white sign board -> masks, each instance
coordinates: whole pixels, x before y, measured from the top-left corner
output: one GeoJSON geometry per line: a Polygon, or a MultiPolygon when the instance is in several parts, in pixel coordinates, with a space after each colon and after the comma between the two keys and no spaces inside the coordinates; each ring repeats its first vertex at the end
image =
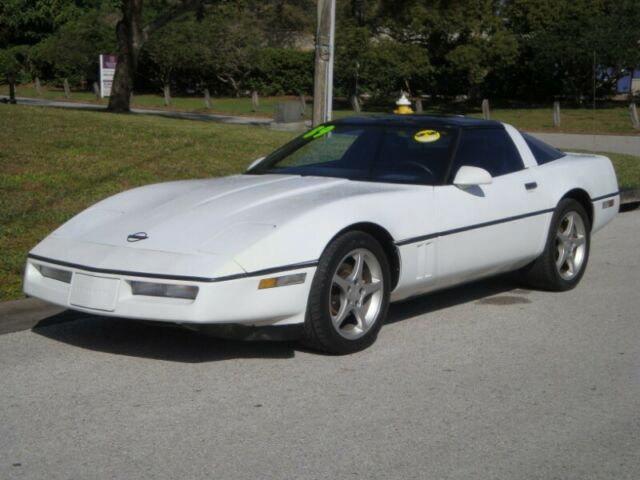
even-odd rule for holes
{"type": "Polygon", "coordinates": [[[117,60],[117,55],[99,55],[100,75],[100,93],[102,98],[110,96],[117,60]]]}

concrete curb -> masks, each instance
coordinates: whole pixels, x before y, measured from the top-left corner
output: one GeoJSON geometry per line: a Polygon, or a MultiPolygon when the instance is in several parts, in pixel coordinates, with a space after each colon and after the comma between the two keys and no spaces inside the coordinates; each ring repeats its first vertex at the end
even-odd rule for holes
{"type": "Polygon", "coordinates": [[[621,201],[621,205],[624,205],[638,203],[640,202],[640,189],[632,189],[621,189],[620,193],[621,201]]]}

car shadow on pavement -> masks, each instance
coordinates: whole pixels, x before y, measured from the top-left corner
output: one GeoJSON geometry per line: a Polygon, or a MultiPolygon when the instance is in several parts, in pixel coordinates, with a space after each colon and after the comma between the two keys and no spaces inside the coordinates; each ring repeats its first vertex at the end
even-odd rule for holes
{"type": "Polygon", "coordinates": [[[424,315],[457,305],[471,302],[484,303],[490,303],[495,305],[519,303],[530,303],[526,297],[530,292],[521,288],[512,275],[503,275],[485,280],[477,281],[460,286],[425,294],[392,304],[385,323],[390,324],[402,321],[420,315],[424,315]]]}
{"type": "MultiPolygon", "coordinates": [[[[73,311],[65,311],[40,322],[32,330],[35,334],[78,347],[108,353],[177,362],[192,363],[210,362],[242,358],[283,359],[295,357],[296,351],[309,351],[297,342],[286,341],[240,341],[221,339],[172,325],[148,324],[132,320],[93,316],[73,311]]],[[[528,291],[518,290],[519,294],[501,295],[519,288],[510,277],[499,277],[417,297],[391,305],[386,324],[398,322],[460,304],[471,302],[505,301],[510,304],[515,301],[528,302],[524,296],[528,291]]]]}
{"type": "Polygon", "coordinates": [[[48,318],[32,329],[34,333],[55,340],[82,348],[108,353],[177,362],[192,363],[210,362],[241,358],[261,358],[282,359],[294,357],[297,346],[295,342],[246,342],[220,339],[205,335],[172,325],[145,324],[133,320],[91,316],[84,314],[71,318],[67,311],[53,317],[48,318]]]}

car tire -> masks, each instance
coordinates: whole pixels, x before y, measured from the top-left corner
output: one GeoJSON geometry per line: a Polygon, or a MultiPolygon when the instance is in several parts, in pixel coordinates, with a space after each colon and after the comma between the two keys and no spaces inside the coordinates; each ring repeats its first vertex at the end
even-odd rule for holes
{"type": "Polygon", "coordinates": [[[390,292],[390,269],[388,260],[382,247],[372,236],[360,231],[352,231],[341,235],[330,243],[321,256],[311,287],[304,326],[303,338],[304,344],[316,350],[331,354],[340,355],[352,353],[365,349],[374,343],[387,314],[390,292]]]}
{"type": "Polygon", "coordinates": [[[553,215],[543,253],[533,262],[521,271],[521,278],[526,284],[535,288],[551,291],[566,291],[574,288],[580,281],[586,269],[589,257],[591,224],[588,216],[583,206],[575,200],[570,198],[564,198],[558,205],[553,215]]]}

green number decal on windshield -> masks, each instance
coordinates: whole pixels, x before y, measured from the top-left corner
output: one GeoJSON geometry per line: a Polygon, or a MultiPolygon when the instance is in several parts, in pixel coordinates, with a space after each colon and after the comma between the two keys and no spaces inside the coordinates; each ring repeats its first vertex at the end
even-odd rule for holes
{"type": "Polygon", "coordinates": [[[317,138],[321,137],[334,130],[336,126],[332,125],[328,125],[330,126],[320,126],[313,129],[306,133],[303,137],[304,139],[313,138],[317,138]]]}

